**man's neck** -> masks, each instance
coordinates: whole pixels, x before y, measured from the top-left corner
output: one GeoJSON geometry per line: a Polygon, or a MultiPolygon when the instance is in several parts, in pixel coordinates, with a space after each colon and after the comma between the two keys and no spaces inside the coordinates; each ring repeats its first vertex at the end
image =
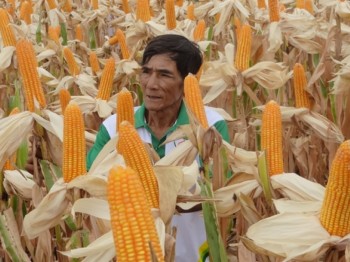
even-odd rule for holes
{"type": "Polygon", "coordinates": [[[163,137],[168,129],[173,126],[176,121],[177,120],[181,105],[181,102],[177,107],[170,110],[156,111],[148,111],[146,108],[146,113],[145,115],[147,124],[151,129],[157,138],[159,139],[163,137]]]}

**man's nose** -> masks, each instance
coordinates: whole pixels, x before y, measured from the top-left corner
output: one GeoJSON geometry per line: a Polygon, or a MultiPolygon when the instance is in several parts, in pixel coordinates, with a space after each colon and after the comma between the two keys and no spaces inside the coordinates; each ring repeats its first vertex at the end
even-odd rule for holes
{"type": "Polygon", "coordinates": [[[158,86],[158,78],[156,73],[152,73],[152,75],[151,73],[147,80],[146,87],[149,88],[157,88],[158,86]]]}

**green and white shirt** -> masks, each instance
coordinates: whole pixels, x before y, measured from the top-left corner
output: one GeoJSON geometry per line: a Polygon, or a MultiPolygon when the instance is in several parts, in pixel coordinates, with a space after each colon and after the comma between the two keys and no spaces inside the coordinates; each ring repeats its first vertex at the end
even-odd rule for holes
{"type": "MultiPolygon", "coordinates": [[[[205,257],[208,252],[206,241],[206,235],[203,217],[200,211],[189,213],[183,213],[178,215],[174,215],[172,221],[172,226],[177,227],[175,259],[176,262],[189,262],[204,261],[205,257]]],[[[155,136],[145,120],[145,106],[143,105],[134,108],[135,112],[135,128],[143,141],[151,145],[161,158],[171,152],[179,143],[183,142],[183,138],[161,145],[171,133],[176,130],[179,126],[189,124],[189,119],[186,108],[184,103],[182,103],[177,120],[173,126],[169,128],[164,136],[160,140],[155,136]]],[[[87,160],[87,169],[91,167],[92,163],[107,142],[116,135],[116,115],[112,115],[105,120],[101,125],[94,144],[88,153],[87,160]]],[[[210,107],[205,107],[205,110],[209,126],[214,126],[221,135],[224,140],[229,141],[229,136],[226,122],[221,115],[210,107]]]]}

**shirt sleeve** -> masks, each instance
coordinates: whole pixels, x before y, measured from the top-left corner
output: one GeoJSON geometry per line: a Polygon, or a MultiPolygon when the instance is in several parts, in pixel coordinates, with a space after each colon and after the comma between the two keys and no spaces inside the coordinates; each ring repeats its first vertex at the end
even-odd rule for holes
{"type": "Polygon", "coordinates": [[[105,126],[102,124],[99,129],[98,133],[97,133],[95,142],[91,149],[89,151],[87,155],[87,170],[89,170],[93,162],[104,146],[110,139],[110,136],[105,126]]]}
{"type": "Polygon", "coordinates": [[[221,120],[217,122],[214,125],[214,126],[219,133],[220,133],[222,137],[226,142],[230,142],[229,139],[230,141],[229,135],[228,128],[227,124],[225,120],[221,120]]]}

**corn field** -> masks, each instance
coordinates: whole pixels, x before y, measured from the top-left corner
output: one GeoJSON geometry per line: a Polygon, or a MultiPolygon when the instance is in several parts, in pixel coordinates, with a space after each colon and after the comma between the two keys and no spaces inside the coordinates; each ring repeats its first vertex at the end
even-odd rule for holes
{"type": "Polygon", "coordinates": [[[211,259],[215,262],[230,261],[350,261],[350,2],[342,0],[221,0],[208,1],[158,0],[0,0],[0,162],[1,174],[0,261],[174,261],[174,247],[176,239],[170,224],[176,205],[186,210],[202,202],[211,259]],[[185,95],[191,123],[172,133],[172,139],[187,138],[172,153],[160,159],[151,147],[142,143],[133,127],[133,107],[143,104],[139,77],[140,63],[145,46],[155,36],[172,33],[185,36],[199,45],[204,61],[198,73],[185,78],[185,95]],[[115,112],[121,117],[117,124],[117,136],[107,143],[89,170],[86,169],[86,154],[93,144],[102,121],[115,112]],[[208,127],[203,106],[212,106],[229,124],[230,143],[223,141],[215,129],[208,127]],[[128,221],[129,216],[137,218],[126,233],[115,224],[121,216],[128,221]],[[141,243],[144,254],[128,243],[141,243]],[[118,194],[134,196],[129,204],[118,194]],[[195,160],[198,154],[204,162],[201,169],[195,160]],[[113,207],[126,204],[125,214],[113,207]],[[194,87],[198,88],[192,99],[189,93],[194,87]],[[194,184],[198,190],[196,194],[189,190],[194,184]]]}

